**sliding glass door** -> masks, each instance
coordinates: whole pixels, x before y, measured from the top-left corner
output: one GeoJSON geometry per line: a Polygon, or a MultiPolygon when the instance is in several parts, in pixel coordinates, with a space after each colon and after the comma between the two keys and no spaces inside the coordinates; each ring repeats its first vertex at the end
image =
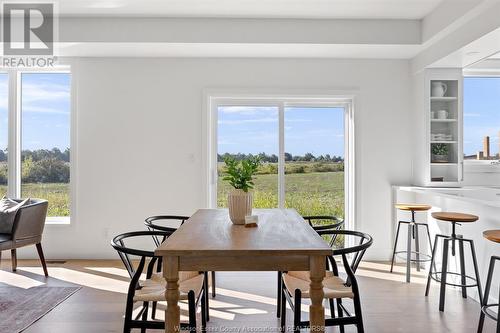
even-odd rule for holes
{"type": "Polygon", "coordinates": [[[303,215],[332,215],[344,218],[344,144],[344,108],[338,107],[322,107],[298,106],[296,107],[285,107],[284,118],[285,173],[284,182],[285,193],[284,198],[284,206],[288,208],[294,208],[303,215]]]}
{"type": "Polygon", "coordinates": [[[255,179],[254,198],[254,208],[269,208],[278,207],[278,172],[277,168],[279,149],[279,108],[275,106],[219,106],[217,110],[218,117],[217,164],[218,179],[217,184],[217,207],[227,207],[227,195],[231,188],[227,182],[223,181],[224,165],[224,158],[229,155],[239,160],[252,156],[259,155],[264,163],[255,179]]]}
{"type": "Polygon", "coordinates": [[[254,208],[294,208],[302,215],[332,215],[343,218],[346,214],[345,185],[349,183],[345,175],[345,152],[348,145],[346,133],[346,123],[349,107],[346,103],[321,103],[280,100],[276,101],[247,100],[243,101],[221,100],[213,106],[214,134],[213,144],[217,149],[211,153],[216,155],[217,170],[214,194],[216,198],[211,200],[219,207],[227,207],[227,194],[230,189],[229,185],[223,181],[224,171],[224,157],[229,156],[240,159],[259,154],[263,163],[255,177],[254,208]]]}

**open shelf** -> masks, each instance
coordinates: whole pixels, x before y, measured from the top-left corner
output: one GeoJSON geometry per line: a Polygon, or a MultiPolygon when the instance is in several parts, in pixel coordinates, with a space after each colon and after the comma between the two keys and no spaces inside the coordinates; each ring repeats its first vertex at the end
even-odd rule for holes
{"type": "Polygon", "coordinates": [[[431,162],[431,165],[434,166],[455,166],[459,163],[451,163],[447,162],[445,163],[435,162],[431,162]]]}
{"type": "Polygon", "coordinates": [[[430,97],[430,100],[433,101],[456,101],[457,99],[457,97],[451,96],[447,96],[443,97],[430,97]]]}
{"type": "Polygon", "coordinates": [[[430,141],[430,143],[446,143],[455,144],[458,142],[456,141],[430,141]]]}
{"type": "Polygon", "coordinates": [[[431,122],[448,123],[455,122],[457,122],[457,119],[431,119],[431,122]]]}
{"type": "Polygon", "coordinates": [[[426,85],[427,89],[426,95],[427,101],[426,117],[427,123],[429,143],[427,144],[430,149],[428,163],[427,184],[431,185],[436,184],[446,184],[446,186],[451,186],[460,182],[462,178],[461,173],[461,159],[463,154],[461,144],[461,97],[462,93],[461,82],[461,73],[458,71],[443,72],[445,71],[436,71],[435,74],[431,73],[426,85]],[[433,160],[434,156],[431,151],[435,145],[444,145],[446,149],[446,154],[447,158],[440,162],[440,158],[433,160]],[[445,85],[444,96],[439,96],[440,91],[439,84],[445,85]],[[436,96],[432,96],[433,92],[433,84],[436,84],[437,88],[436,96]],[[438,113],[441,117],[444,110],[446,118],[442,119],[437,118],[438,113]],[[443,140],[448,137],[450,140],[443,140]]]}

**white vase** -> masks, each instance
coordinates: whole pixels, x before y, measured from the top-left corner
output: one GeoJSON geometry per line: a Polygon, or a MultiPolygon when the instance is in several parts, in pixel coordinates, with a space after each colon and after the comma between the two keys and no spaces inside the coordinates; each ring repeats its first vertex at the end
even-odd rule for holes
{"type": "Polygon", "coordinates": [[[444,97],[447,91],[447,86],[445,83],[437,81],[431,83],[431,96],[434,97],[444,97]]]}
{"type": "Polygon", "coordinates": [[[231,220],[234,224],[241,225],[245,224],[245,216],[252,215],[253,197],[252,192],[245,192],[240,189],[233,189],[228,195],[228,201],[229,215],[231,220]]]}

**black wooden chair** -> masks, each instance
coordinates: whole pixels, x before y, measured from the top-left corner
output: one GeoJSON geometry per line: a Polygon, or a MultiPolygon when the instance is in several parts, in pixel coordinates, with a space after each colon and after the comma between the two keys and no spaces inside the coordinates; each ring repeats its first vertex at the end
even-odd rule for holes
{"type": "MultiPolygon", "coordinates": [[[[328,269],[323,282],[325,298],[329,299],[331,318],[325,319],[325,326],[339,326],[342,333],[344,332],[344,325],[356,324],[358,332],[364,332],[359,291],[358,284],[355,277],[355,273],[367,248],[370,247],[373,241],[371,236],[367,234],[355,231],[345,230],[321,230],[317,232],[325,238],[341,235],[352,237],[358,239],[357,244],[353,246],[333,249],[333,255],[328,257],[327,264],[328,269]],[[334,258],[337,254],[341,256],[344,269],[347,276],[345,280],[340,277],[336,262],[334,258]],[[352,315],[342,302],[343,298],[349,298],[353,300],[354,312],[352,315]],[[335,315],[335,300],[337,304],[337,318],[335,315]],[[348,256],[352,256],[351,262],[348,261],[348,256]]],[[[309,272],[293,271],[282,273],[281,289],[282,293],[281,298],[281,326],[282,332],[285,332],[286,327],[286,302],[288,302],[294,313],[294,325],[293,329],[294,333],[300,332],[300,329],[310,327],[310,321],[302,321],[301,316],[301,304],[302,298],[309,298],[309,272]]]]}
{"type": "Polygon", "coordinates": [[[334,216],[323,215],[325,216],[303,216],[303,219],[305,219],[313,229],[317,231],[322,230],[339,229],[343,226],[344,222],[344,220],[334,216]]]}
{"type": "MultiPolygon", "coordinates": [[[[128,290],[124,323],[124,332],[130,332],[135,328],[140,328],[142,332],[146,332],[146,329],[165,329],[165,321],[148,320],[148,310],[150,302],[166,301],[165,296],[166,282],[160,273],[154,273],[159,257],[154,256],[154,251],[133,248],[125,245],[125,240],[128,241],[146,236],[154,239],[157,237],[165,239],[173,232],[155,231],[138,231],[121,234],[113,238],[110,245],[117,251],[131,278],[131,280],[128,290]],[[133,318],[134,303],[142,301],[142,305],[137,315],[133,318]],[[138,266],[134,267],[131,256],[140,258],[138,266]],[[139,280],[147,263],[146,277],[146,281],[139,280]]],[[[189,311],[189,323],[181,323],[181,328],[186,329],[190,332],[196,332],[196,310],[201,300],[201,315],[202,323],[201,328],[204,333],[206,325],[206,309],[208,306],[208,299],[205,292],[208,284],[208,275],[198,272],[180,272],[179,282],[180,296],[180,300],[187,300],[189,311]]]]}
{"type": "Polygon", "coordinates": [[[152,216],[145,219],[145,224],[149,230],[156,230],[168,232],[175,232],[183,223],[190,218],[186,216],[168,215],[159,215],[157,216],[152,216]]]}
{"type": "MultiPolygon", "coordinates": [[[[341,230],[344,224],[344,220],[334,216],[324,215],[319,216],[303,216],[303,219],[307,221],[312,228],[316,231],[327,230],[341,230]]],[[[279,318],[281,314],[281,297],[282,293],[281,290],[282,272],[278,272],[277,284],[277,317],[279,318]]],[[[331,247],[335,244],[338,235],[334,235],[330,238],[329,243],[331,247]]]]}
{"type": "MultiPolygon", "coordinates": [[[[149,217],[144,221],[149,230],[172,231],[172,232],[176,231],[178,227],[184,223],[184,222],[190,218],[186,216],[165,215],[161,215],[157,216],[153,216],[149,217]]],[[[214,270],[211,273],[212,297],[216,296],[215,278],[216,279],[214,270]]],[[[156,243],[158,247],[162,243],[156,243]]],[[[207,292],[208,295],[208,289],[207,292]]]]}

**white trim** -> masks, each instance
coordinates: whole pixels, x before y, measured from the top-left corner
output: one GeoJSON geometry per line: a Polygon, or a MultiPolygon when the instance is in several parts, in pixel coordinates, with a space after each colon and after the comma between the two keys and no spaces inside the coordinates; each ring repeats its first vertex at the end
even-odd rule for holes
{"type": "Polygon", "coordinates": [[[278,208],[284,208],[285,206],[285,157],[285,140],[284,136],[285,118],[284,111],[285,107],[285,103],[281,102],[278,107],[279,107],[279,111],[278,116],[279,119],[278,130],[279,150],[278,155],[278,208]]]}
{"type": "Polygon", "coordinates": [[[355,176],[356,172],[355,167],[355,119],[354,115],[355,103],[355,98],[353,97],[350,103],[345,104],[345,112],[344,122],[345,120],[344,129],[345,142],[344,163],[344,179],[345,201],[345,229],[356,229],[357,222],[356,221],[356,207],[357,203],[356,196],[356,187],[355,176]]]}
{"type": "Polygon", "coordinates": [[[70,219],[69,223],[75,225],[77,218],[76,219],[78,208],[77,201],[76,199],[78,191],[78,138],[78,113],[77,109],[78,103],[77,104],[78,91],[77,82],[79,82],[78,78],[79,70],[77,63],[71,63],[66,65],[69,67],[70,75],[70,149],[70,219]]]}
{"type": "Polygon", "coordinates": [[[19,86],[19,76],[16,70],[7,70],[8,78],[8,122],[9,126],[8,135],[8,188],[7,192],[9,197],[16,198],[20,196],[20,190],[21,168],[20,160],[21,160],[20,154],[21,150],[21,128],[20,121],[21,123],[19,108],[20,110],[20,96],[18,96],[19,86]]]}
{"type": "Polygon", "coordinates": [[[500,68],[484,69],[470,69],[464,68],[463,73],[464,78],[471,77],[475,77],[480,78],[482,77],[487,78],[491,78],[500,77],[500,68]]]}
{"type": "Polygon", "coordinates": [[[202,134],[202,144],[204,148],[202,154],[202,165],[204,177],[204,192],[206,196],[206,206],[215,209],[217,202],[217,118],[217,107],[233,105],[272,106],[278,107],[280,128],[279,159],[283,164],[278,166],[279,185],[278,194],[280,207],[284,207],[284,192],[285,188],[284,177],[284,132],[284,110],[284,106],[305,106],[342,107],[345,111],[344,119],[345,150],[344,171],[345,183],[345,212],[346,228],[355,229],[356,222],[355,217],[356,206],[355,169],[354,112],[355,90],[329,90],[312,92],[296,91],[278,91],[274,92],[267,90],[241,91],[230,89],[206,89],[203,93],[205,102],[202,109],[202,119],[203,123],[202,134]]]}

